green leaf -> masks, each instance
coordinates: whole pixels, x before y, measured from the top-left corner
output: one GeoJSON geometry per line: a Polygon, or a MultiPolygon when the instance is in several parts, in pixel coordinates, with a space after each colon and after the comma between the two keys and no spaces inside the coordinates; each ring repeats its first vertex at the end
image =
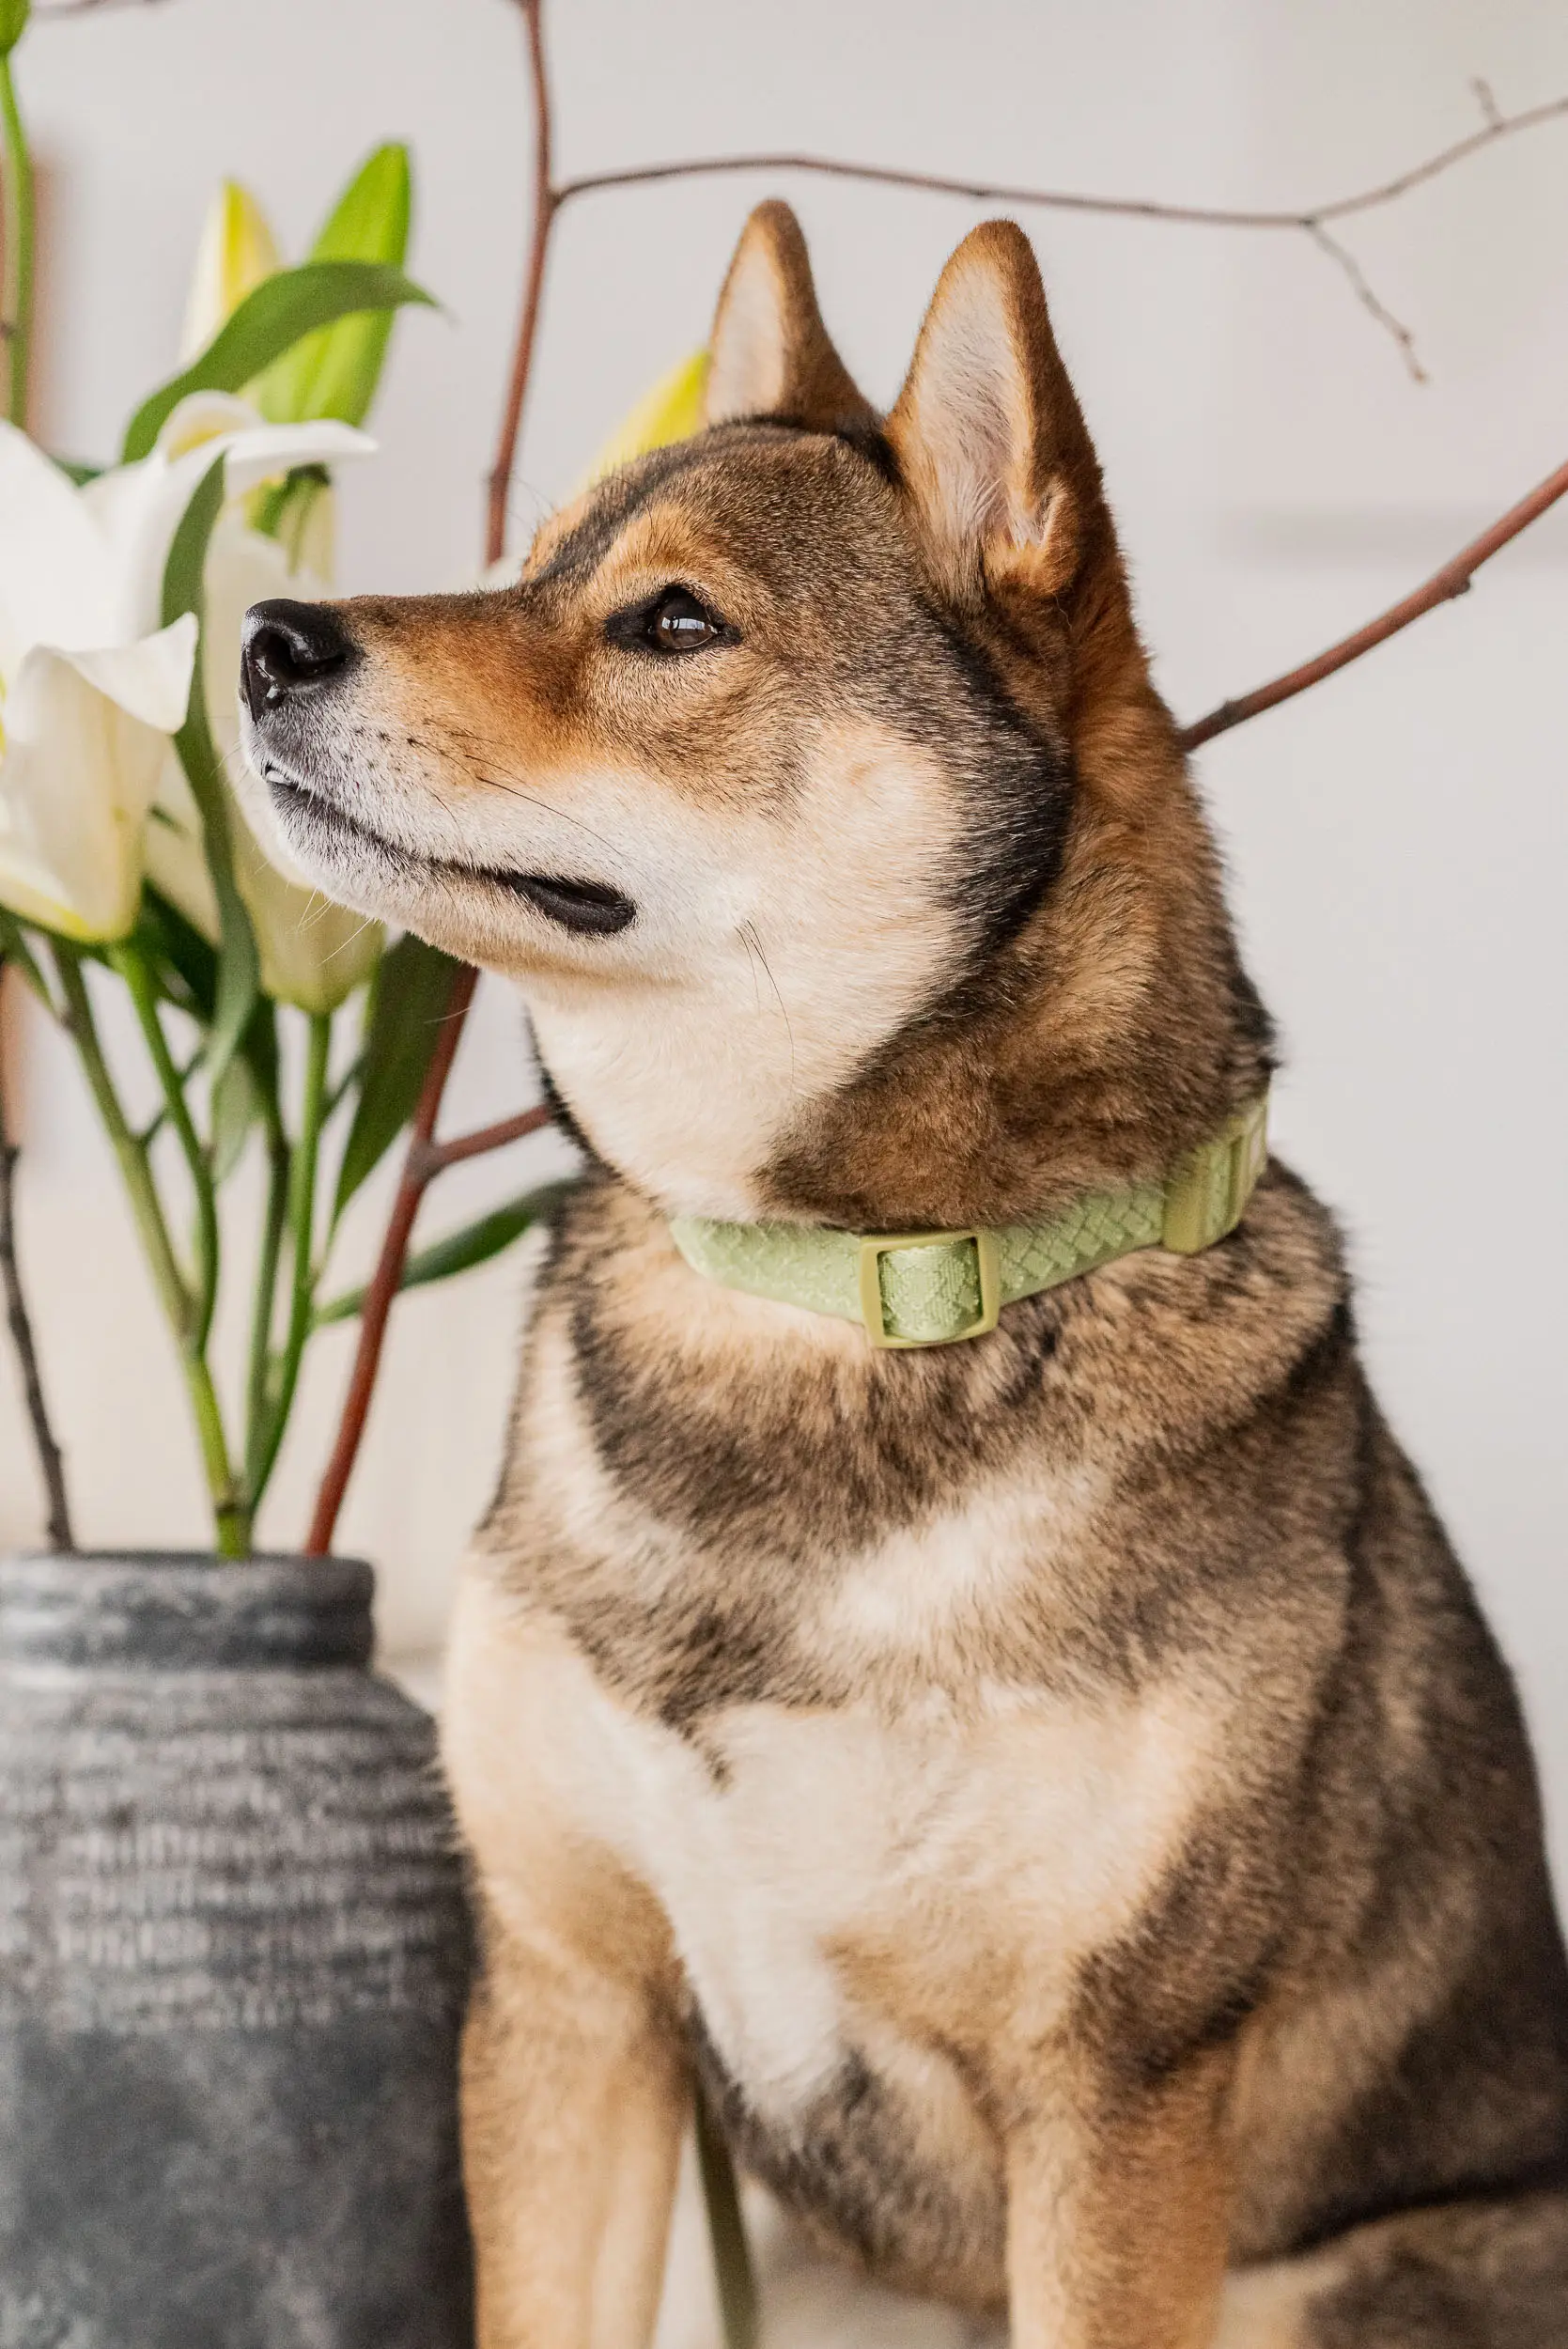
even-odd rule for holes
{"type": "Polygon", "coordinates": [[[409,933],[384,954],[373,982],[367,1008],[365,1046],[357,1101],[341,1164],[333,1218],[334,1226],[349,1202],[413,1114],[449,1003],[458,962],[409,933]]]}
{"type": "MultiPolygon", "coordinates": [[[[349,316],[301,339],[268,370],[256,389],[258,407],[272,420],[286,423],[330,416],[358,426],[367,414],[380,381],[393,323],[391,311],[349,316]]],[[[400,270],[407,255],[411,212],[411,179],[409,149],[396,142],[374,150],[346,189],[318,236],[310,260],[381,263],[400,270]]]]}
{"type": "Polygon", "coordinates": [[[263,1100],[276,1108],[280,1075],[277,1006],[263,995],[256,1002],[241,1040],[240,1050],[246,1061],[263,1100]]]}
{"type": "MultiPolygon", "coordinates": [[[[217,1085],[246,1027],[259,994],[259,966],[254,934],[235,880],[225,785],[206,709],[201,646],[198,643],[186,721],[173,739],[202,818],[206,856],[219,909],[220,935],[208,1059],[211,1082],[217,1085]]],[[[225,459],[220,455],[203,476],[176,531],[166,563],[163,586],[163,620],[166,626],[185,612],[194,612],[205,629],[204,571],[210,539],[224,502],[225,459]]]]}
{"type": "Polygon", "coordinates": [[[203,1026],[211,1025],[216,1000],[218,955],[209,941],[176,907],[149,885],[145,885],[133,941],[152,969],[163,996],[203,1026]]]}
{"type": "Polygon", "coordinates": [[[20,39],[27,24],[30,13],[31,0],[0,0],[0,57],[8,56],[20,39]]]}
{"type": "Polygon", "coordinates": [[[211,1136],[213,1180],[224,1184],[241,1161],[252,1128],[260,1113],[260,1096],[245,1055],[237,1052],[228,1062],[213,1088],[211,1101],[211,1136]]]}
{"type": "Polygon", "coordinates": [[[84,460],[75,460],[54,453],[52,459],[57,470],[77,487],[83,487],[101,476],[106,468],[101,465],[84,460]]]}
{"type": "Polygon", "coordinates": [[[329,492],[332,479],[325,465],[314,464],[291,469],[282,479],[260,484],[248,502],[247,519],[254,531],[275,538],[284,546],[291,570],[312,568],[306,558],[308,526],[317,500],[329,492]]]}
{"type": "Polygon", "coordinates": [[[182,398],[198,389],[238,392],[312,331],[361,313],[391,310],[407,303],[434,306],[433,298],[396,268],[385,264],[343,259],[313,261],[265,279],[239,305],[191,366],[149,396],[133,416],[126,433],[121,461],[133,462],[149,454],[164,421],[182,398]]]}
{"type": "MultiPolygon", "coordinates": [[[[446,1279],[493,1259],[539,1221],[547,1219],[563,1197],[575,1187],[575,1176],[541,1187],[449,1234],[407,1258],[399,1283],[400,1291],[446,1279]]],[[[316,1327],[354,1317],[363,1310],[365,1292],[362,1286],[316,1309],[316,1327]]]]}

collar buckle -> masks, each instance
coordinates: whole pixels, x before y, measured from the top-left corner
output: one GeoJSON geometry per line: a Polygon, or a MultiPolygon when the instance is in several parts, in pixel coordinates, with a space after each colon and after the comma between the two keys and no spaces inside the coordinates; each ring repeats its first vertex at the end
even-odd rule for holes
{"type": "Polygon", "coordinates": [[[1184,1254],[1200,1253],[1228,1235],[1239,1221],[1267,1160],[1267,1094],[1233,1117],[1218,1136],[1192,1151],[1173,1171],[1167,1183],[1161,1243],[1166,1250],[1184,1254]]]}
{"type": "Polygon", "coordinates": [[[998,1233],[981,1226],[959,1230],[862,1237],[860,1240],[859,1290],[862,1321],[872,1346],[887,1349],[905,1349],[960,1342],[983,1335],[997,1328],[1001,1301],[1001,1256],[998,1233]],[[974,1252],[973,1283],[979,1294],[979,1313],[955,1326],[911,1334],[895,1333],[890,1323],[904,1317],[939,1320],[948,1300],[935,1294],[941,1286],[953,1291],[968,1268],[955,1252],[970,1248],[974,1252]],[[918,1299],[889,1297],[883,1270],[888,1257],[926,1250],[945,1252],[945,1262],[893,1268],[905,1282],[927,1293],[918,1299]]]}

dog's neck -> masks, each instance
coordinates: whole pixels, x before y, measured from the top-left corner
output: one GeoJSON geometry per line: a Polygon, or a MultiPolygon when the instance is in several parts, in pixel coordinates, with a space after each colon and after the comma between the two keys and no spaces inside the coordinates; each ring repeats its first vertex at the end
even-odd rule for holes
{"type": "Polygon", "coordinates": [[[872,1231],[1003,1224],[1054,1209],[1081,1192],[1157,1176],[1264,1090],[1270,1066],[1268,1022],[1237,958],[1201,818],[1183,783],[1136,826],[1091,802],[1077,824],[1061,877],[1023,935],[933,1004],[902,983],[848,990],[828,974],[755,968],[752,951],[737,943],[735,967],[707,989],[528,987],[541,1059],[591,1151],[667,1213],[736,1221],[786,1220],[872,1231]]]}

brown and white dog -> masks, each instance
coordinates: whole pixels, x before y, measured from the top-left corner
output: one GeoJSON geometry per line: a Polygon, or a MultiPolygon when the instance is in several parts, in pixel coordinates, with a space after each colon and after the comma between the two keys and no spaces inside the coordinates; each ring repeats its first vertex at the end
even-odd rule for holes
{"type": "Polygon", "coordinates": [[[945,269],[893,413],[873,414],[827,340],[793,216],[768,204],[749,222],[719,305],[704,432],[621,470],[544,527],[515,589],[253,612],[243,677],[249,751],[287,845],[331,893],[519,981],[551,1081],[592,1159],[560,1222],[531,1325],[505,1470],[461,1588],[445,1752],[482,1906],[483,1968],[466,2039],[466,2143],[485,2349],[642,2349],[657,2306],[676,2157],[698,2075],[748,2169],[871,2270],[967,2308],[1007,2310],[1016,2349],[1559,2349],[1568,2338],[1568,1980],[1543,1859],[1536,1788],[1512,1685],[1450,1549],[1357,1366],[1344,1269],[1327,1215],[1276,1164],[1232,1237],[1191,1258],[1148,1249],[1018,1304],[973,1343],[885,1352],[850,1323],[714,1285],[673,1244],[671,1214],[882,1232],[1014,1222],[1165,1169],[1261,1092],[1269,1025],[1237,960],[1208,835],[1140,646],[1102,483],[1024,236],[1006,222],[978,228],[945,269]]]}

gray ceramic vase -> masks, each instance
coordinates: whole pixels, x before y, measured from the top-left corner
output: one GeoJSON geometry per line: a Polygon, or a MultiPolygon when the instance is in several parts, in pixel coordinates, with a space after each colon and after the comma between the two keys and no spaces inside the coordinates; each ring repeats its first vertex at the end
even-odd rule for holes
{"type": "Polygon", "coordinates": [[[372,1575],[358,1562],[95,1556],[0,1562],[0,2349],[465,2349],[472,2338],[470,2263],[456,2151],[456,2047],[469,1950],[458,1864],[427,1716],[370,1671],[372,1575]]]}

